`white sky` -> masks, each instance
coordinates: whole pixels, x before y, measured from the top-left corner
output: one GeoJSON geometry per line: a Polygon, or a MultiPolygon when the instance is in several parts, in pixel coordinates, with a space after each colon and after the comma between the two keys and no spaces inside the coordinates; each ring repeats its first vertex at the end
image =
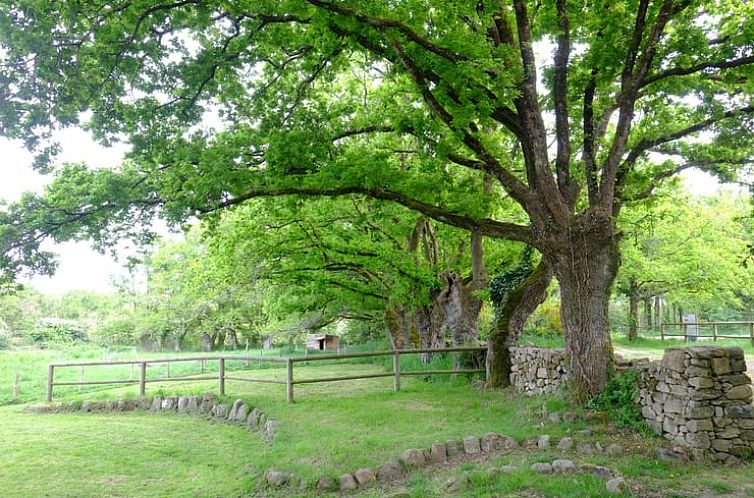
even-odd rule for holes
{"type": "MultiPolygon", "coordinates": [[[[39,276],[23,280],[44,293],[58,294],[75,289],[83,289],[104,292],[113,291],[109,284],[113,275],[125,274],[123,268],[108,255],[98,254],[87,242],[69,242],[57,245],[47,242],[43,248],[57,253],[60,265],[56,274],[52,277],[43,277],[39,276]]],[[[20,142],[13,142],[0,137],[0,161],[2,174],[0,182],[0,198],[9,201],[18,200],[21,194],[26,191],[41,192],[49,178],[36,173],[31,167],[33,157],[20,142]]],[[[56,162],[60,164],[67,162],[84,162],[95,167],[112,167],[119,163],[127,149],[126,145],[120,144],[110,148],[104,148],[94,143],[85,132],[79,129],[68,129],[57,134],[57,138],[63,146],[63,150],[56,162]]]]}

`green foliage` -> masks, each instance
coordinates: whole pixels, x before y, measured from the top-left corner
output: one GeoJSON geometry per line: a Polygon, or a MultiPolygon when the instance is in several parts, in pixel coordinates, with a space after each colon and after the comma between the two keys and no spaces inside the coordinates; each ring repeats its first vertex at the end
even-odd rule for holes
{"type": "Polygon", "coordinates": [[[91,334],[91,340],[97,344],[103,346],[127,345],[131,346],[135,345],[136,325],[134,318],[130,316],[114,316],[105,323],[95,329],[91,334]]]}
{"type": "Polygon", "coordinates": [[[550,298],[537,308],[537,309],[527,321],[524,328],[525,332],[530,335],[541,335],[557,337],[563,335],[563,326],[560,311],[560,304],[558,299],[550,298]]]}
{"type": "Polygon", "coordinates": [[[533,250],[531,246],[526,246],[520,261],[516,267],[500,273],[492,277],[489,284],[490,294],[490,299],[494,307],[497,308],[503,303],[506,293],[513,289],[526,279],[533,272],[534,268],[532,261],[533,250]]]}
{"type": "Polygon", "coordinates": [[[45,347],[65,345],[89,341],[85,332],[77,323],[68,320],[52,319],[42,319],[29,333],[29,338],[36,344],[45,347]]]}
{"type": "Polygon", "coordinates": [[[587,408],[603,411],[620,427],[628,428],[648,435],[650,431],[643,418],[639,406],[635,400],[639,397],[638,378],[638,371],[630,369],[623,372],[617,373],[612,376],[604,390],[598,395],[590,399],[587,404],[587,408]]]}

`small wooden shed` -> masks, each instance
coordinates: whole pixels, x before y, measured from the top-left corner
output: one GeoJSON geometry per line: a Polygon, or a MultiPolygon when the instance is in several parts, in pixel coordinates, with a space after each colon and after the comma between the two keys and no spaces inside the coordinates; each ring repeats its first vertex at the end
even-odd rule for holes
{"type": "Polygon", "coordinates": [[[308,335],[307,337],[306,350],[318,350],[323,351],[328,350],[337,351],[339,346],[339,336],[328,334],[317,334],[313,335],[308,335]]]}

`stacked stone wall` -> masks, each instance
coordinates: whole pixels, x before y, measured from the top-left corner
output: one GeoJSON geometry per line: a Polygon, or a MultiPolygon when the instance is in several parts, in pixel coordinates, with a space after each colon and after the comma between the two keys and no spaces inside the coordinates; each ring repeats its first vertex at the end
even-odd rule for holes
{"type": "Polygon", "coordinates": [[[510,351],[512,367],[510,379],[511,383],[516,389],[529,396],[555,392],[561,388],[567,377],[567,355],[564,349],[557,349],[539,348],[530,346],[510,347],[510,351]]]}
{"type": "Polygon", "coordinates": [[[746,375],[746,365],[742,349],[710,346],[667,349],[662,360],[658,362],[643,361],[635,364],[640,373],[638,402],[645,420],[656,433],[672,441],[676,446],[688,450],[693,457],[729,462],[742,458],[750,458],[754,452],[754,409],[752,405],[751,379],[746,375]]]}

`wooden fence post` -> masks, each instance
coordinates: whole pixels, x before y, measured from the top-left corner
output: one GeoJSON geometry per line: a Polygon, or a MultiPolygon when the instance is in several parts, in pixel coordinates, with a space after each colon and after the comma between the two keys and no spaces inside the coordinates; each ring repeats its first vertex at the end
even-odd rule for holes
{"type": "Polygon", "coordinates": [[[12,396],[12,400],[13,402],[17,401],[18,397],[19,397],[20,383],[20,375],[17,371],[15,374],[13,387],[12,396]]]}
{"type": "Polygon", "coordinates": [[[754,322],[752,322],[748,325],[750,325],[750,331],[749,329],[750,335],[750,337],[752,345],[754,345],[754,322]]]}
{"type": "Polygon", "coordinates": [[[54,366],[49,364],[48,368],[47,389],[46,398],[48,402],[52,402],[53,396],[53,388],[54,370],[54,366]]]}
{"type": "Polygon", "coordinates": [[[170,362],[166,362],[166,374],[167,378],[170,378],[170,362]]]}
{"type": "Polygon", "coordinates": [[[146,379],[146,369],[147,363],[143,360],[140,364],[140,370],[139,389],[139,393],[140,397],[145,397],[146,379]]]}
{"type": "Polygon", "coordinates": [[[661,341],[664,341],[664,323],[660,323],[660,329],[661,337],[661,341]]]}
{"type": "Polygon", "coordinates": [[[287,388],[287,402],[292,404],[294,400],[293,385],[293,363],[291,358],[287,358],[286,360],[287,380],[286,384],[287,388]]]}
{"type": "Polygon", "coordinates": [[[395,351],[393,357],[394,381],[394,389],[397,393],[401,388],[400,373],[400,353],[397,351],[395,351]]]}
{"type": "Polygon", "coordinates": [[[220,395],[225,395],[225,358],[220,356],[219,361],[219,391],[220,395]]]}
{"type": "Polygon", "coordinates": [[[688,327],[687,323],[683,323],[683,328],[684,342],[688,342],[688,327]]]}
{"type": "Polygon", "coordinates": [[[713,323],[713,331],[712,329],[713,337],[713,342],[716,341],[717,341],[717,333],[718,335],[717,323],[713,323]]]}

